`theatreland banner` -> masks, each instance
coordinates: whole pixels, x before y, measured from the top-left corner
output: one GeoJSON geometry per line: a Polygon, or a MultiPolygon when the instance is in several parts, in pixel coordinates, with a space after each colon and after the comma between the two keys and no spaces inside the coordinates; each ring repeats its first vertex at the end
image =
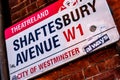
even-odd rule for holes
{"type": "Polygon", "coordinates": [[[117,41],[119,39],[119,35],[114,22],[108,6],[106,0],[57,0],[57,1],[41,10],[35,13],[21,21],[13,25],[5,30],[5,35],[7,51],[8,61],[10,79],[13,80],[25,80],[41,74],[52,69],[71,61],[78,58],[91,53],[94,51],[106,46],[117,41]]]}

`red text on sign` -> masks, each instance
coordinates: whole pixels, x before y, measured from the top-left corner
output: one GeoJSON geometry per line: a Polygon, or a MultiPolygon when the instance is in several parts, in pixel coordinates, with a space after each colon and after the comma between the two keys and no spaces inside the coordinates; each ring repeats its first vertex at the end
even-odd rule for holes
{"type": "Polygon", "coordinates": [[[71,40],[72,38],[72,40],[76,39],[76,36],[77,38],[75,31],[76,33],[78,29],[80,33],[80,36],[84,35],[81,25],[80,23],[76,28],[73,26],[71,31],[69,28],[68,30],[63,32],[63,34],[65,38],[67,41],[68,42],[72,41],[71,40]]]}

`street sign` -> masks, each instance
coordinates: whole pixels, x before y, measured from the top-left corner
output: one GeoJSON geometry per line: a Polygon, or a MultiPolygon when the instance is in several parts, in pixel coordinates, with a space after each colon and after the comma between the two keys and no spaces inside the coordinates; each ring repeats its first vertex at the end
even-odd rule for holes
{"type": "Polygon", "coordinates": [[[15,24],[5,30],[5,37],[7,50],[8,62],[10,78],[12,80],[16,79],[19,80],[25,80],[41,74],[52,69],[71,61],[78,58],[91,53],[101,48],[111,44],[119,40],[119,35],[115,24],[107,3],[106,0],[57,0],[57,1],[41,10],[35,13],[15,24]]]}

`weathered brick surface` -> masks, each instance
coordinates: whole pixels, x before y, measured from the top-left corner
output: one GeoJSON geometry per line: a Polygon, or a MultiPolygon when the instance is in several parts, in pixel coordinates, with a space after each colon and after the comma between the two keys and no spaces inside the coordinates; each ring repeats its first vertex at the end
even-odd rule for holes
{"type": "Polygon", "coordinates": [[[117,27],[120,34],[120,24],[119,26],[120,20],[120,1],[118,0],[107,0],[109,5],[110,5],[111,10],[112,8],[113,15],[115,22],[117,25],[117,27]]]}
{"type": "Polygon", "coordinates": [[[10,8],[18,4],[18,0],[9,0],[9,4],[10,8]]]}
{"type": "Polygon", "coordinates": [[[11,15],[12,23],[15,23],[20,20],[26,17],[27,16],[28,16],[32,13],[36,12],[37,10],[42,8],[43,7],[47,4],[46,2],[48,1],[44,0],[14,0],[16,1],[12,0],[9,0],[9,3],[11,15]],[[19,18],[18,16],[19,14],[19,18]]]}
{"type": "Polygon", "coordinates": [[[46,3],[46,1],[44,0],[38,0],[37,2],[37,6],[40,7],[45,5],[46,3]]]}
{"type": "MultiPolygon", "coordinates": [[[[29,0],[31,4],[32,3],[38,1],[36,0],[29,0]]],[[[42,1],[44,0],[40,0],[42,1]]]]}
{"type": "Polygon", "coordinates": [[[118,75],[120,75],[119,70],[120,72],[120,66],[119,68],[110,70],[99,74],[93,77],[94,80],[119,80],[120,78],[118,75]],[[118,73],[117,74],[117,72],[118,72],[118,73]]]}
{"type": "Polygon", "coordinates": [[[11,17],[11,19],[18,20],[19,19],[21,15],[20,16],[20,12],[15,12],[17,13],[13,13],[11,17]]]}
{"type": "Polygon", "coordinates": [[[96,65],[92,65],[94,66],[91,66],[85,69],[84,72],[85,78],[87,78],[95,75],[99,73],[98,69],[96,65]]]}
{"type": "Polygon", "coordinates": [[[11,13],[19,12],[17,11],[20,10],[24,7],[25,7],[25,4],[26,3],[22,2],[20,3],[15,6],[11,8],[11,13]]]}
{"type": "Polygon", "coordinates": [[[93,53],[95,55],[91,55],[88,57],[89,59],[90,64],[93,64],[98,63],[107,59],[113,56],[117,53],[116,49],[116,45],[114,44],[109,46],[108,46],[102,49],[100,49],[100,50],[93,53]],[[96,55],[96,53],[97,53],[97,54],[96,55]]]}
{"type": "Polygon", "coordinates": [[[102,72],[106,71],[106,66],[105,61],[103,61],[97,64],[97,65],[100,72],[102,72]]]}
{"type": "Polygon", "coordinates": [[[118,67],[120,64],[120,56],[115,56],[105,61],[105,63],[106,69],[110,69],[118,67]]]}
{"type": "MultiPolygon", "coordinates": [[[[57,68],[46,73],[42,75],[35,78],[35,80],[119,80],[120,78],[120,40],[117,44],[117,50],[116,47],[116,43],[112,45],[99,50],[89,55],[73,61],[57,68]]],[[[48,4],[56,0],[9,0],[9,3],[11,14],[12,23],[19,21],[27,16],[28,16],[32,13],[33,13],[38,10],[42,8],[48,4]]],[[[112,11],[114,19],[118,29],[118,30],[120,34],[120,1],[118,0],[107,0],[112,11]]]]}
{"type": "Polygon", "coordinates": [[[37,7],[36,3],[33,3],[28,6],[27,7],[28,12],[30,13],[36,10],[37,8],[37,7]]]}
{"type": "Polygon", "coordinates": [[[58,79],[62,80],[84,80],[84,75],[83,77],[82,71],[74,73],[68,75],[58,79]]]}

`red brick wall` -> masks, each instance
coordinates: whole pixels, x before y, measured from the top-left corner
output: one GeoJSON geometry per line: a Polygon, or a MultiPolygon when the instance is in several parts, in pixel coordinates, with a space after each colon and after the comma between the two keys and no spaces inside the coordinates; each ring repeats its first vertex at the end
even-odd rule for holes
{"type": "MultiPolygon", "coordinates": [[[[106,47],[89,55],[78,59],[64,65],[48,72],[42,75],[35,78],[35,80],[120,80],[120,42],[117,42],[117,45],[116,43],[106,47]]],[[[56,1],[54,0],[9,0],[9,3],[11,14],[12,23],[14,23],[24,18],[32,13],[33,13],[41,8],[42,8],[47,5],[52,1],[56,1]]],[[[118,0],[107,0],[109,4],[111,9],[112,9],[114,18],[117,25],[117,27],[120,33],[120,1],[118,0]]]]}
{"type": "Polygon", "coordinates": [[[33,13],[38,10],[44,7],[45,6],[46,6],[50,3],[56,0],[9,0],[9,3],[11,15],[12,23],[14,23],[24,18],[32,13],[33,13]]]}

